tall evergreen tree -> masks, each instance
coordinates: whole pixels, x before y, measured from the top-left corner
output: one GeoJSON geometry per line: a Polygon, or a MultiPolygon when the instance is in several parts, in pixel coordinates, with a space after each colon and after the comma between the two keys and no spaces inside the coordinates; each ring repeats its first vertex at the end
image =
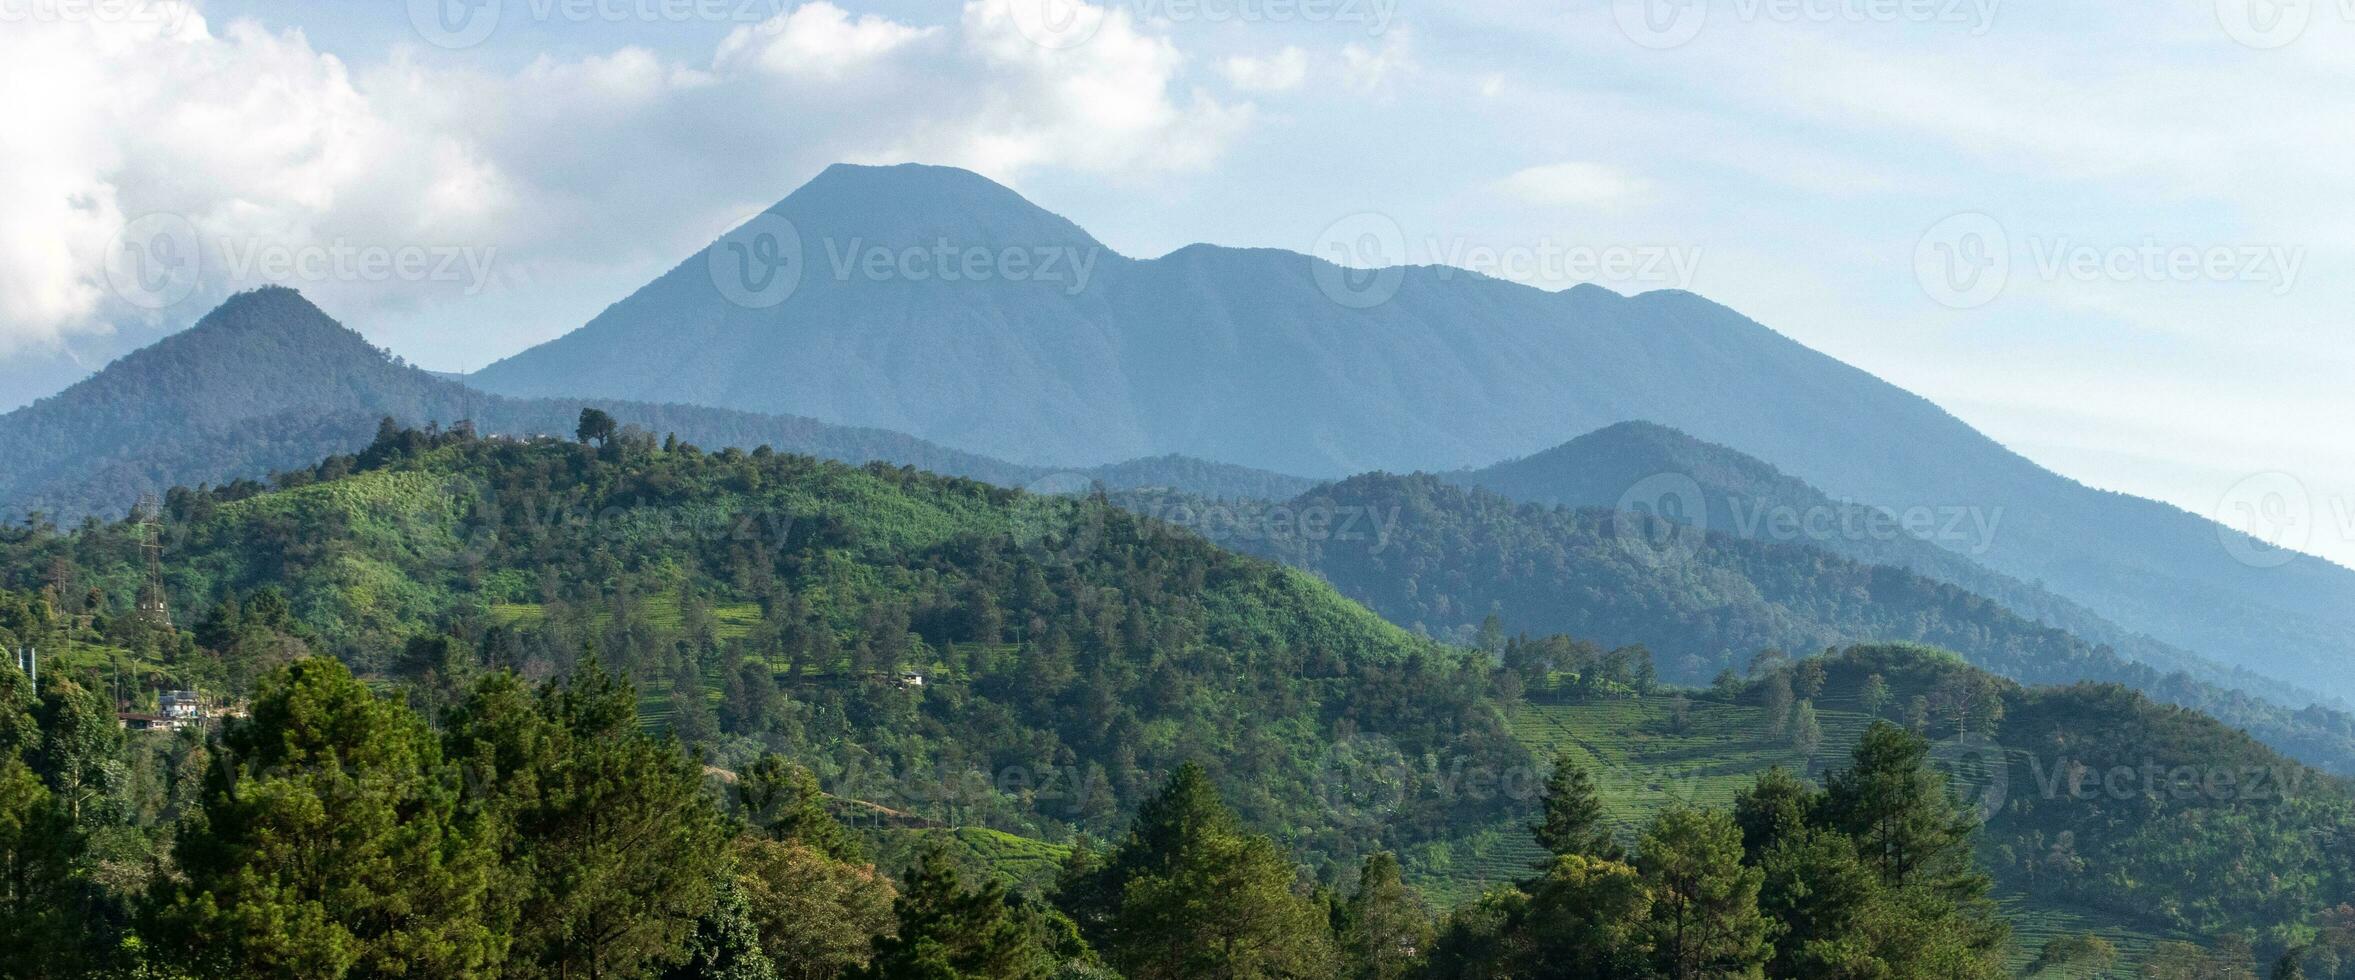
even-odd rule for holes
{"type": "Polygon", "coordinates": [[[1624,855],[1614,836],[1591,775],[1569,752],[1558,754],[1546,784],[1542,800],[1542,818],[1532,829],[1540,846],[1554,856],[1583,855],[1604,860],[1620,860],[1624,855]]]}
{"type": "Polygon", "coordinates": [[[1405,884],[1397,858],[1386,851],[1369,856],[1363,865],[1356,890],[1342,908],[1339,938],[1352,977],[1358,980],[1398,980],[1416,973],[1432,942],[1433,934],[1430,912],[1419,896],[1405,884]]]}
{"type": "Polygon", "coordinates": [[[1663,811],[1644,833],[1636,862],[1653,896],[1650,936],[1659,970],[1672,980],[1758,977],[1771,951],[1768,922],[1757,907],[1762,873],[1742,864],[1742,833],[1727,814],[1679,806],[1663,811]]]}
{"type": "Polygon", "coordinates": [[[871,962],[855,975],[863,980],[1041,980],[1050,974],[1055,962],[1034,930],[1008,902],[1004,886],[993,879],[968,890],[945,853],[933,848],[922,856],[894,905],[897,933],[877,940],[871,962]]]}
{"type": "Polygon", "coordinates": [[[659,742],[639,728],[635,694],[585,657],[573,682],[526,699],[513,677],[486,678],[446,726],[451,755],[464,761],[477,804],[503,827],[504,912],[514,923],[514,945],[505,968],[510,976],[635,977],[668,962],[710,904],[725,857],[721,814],[703,790],[701,769],[672,743],[659,742]]]}
{"type": "Polygon", "coordinates": [[[486,913],[491,883],[486,827],[460,811],[454,778],[422,720],[398,704],[379,699],[334,660],[316,657],[292,664],[266,680],[246,722],[231,724],[222,740],[223,761],[207,777],[201,810],[183,831],[174,853],[183,877],[162,885],[155,917],[160,941],[154,945],[201,975],[282,978],[495,976],[505,942],[486,913]]]}
{"type": "Polygon", "coordinates": [[[1327,916],[1295,889],[1297,872],[1269,839],[1244,833],[1200,766],[1187,763],[1139,811],[1126,838],[1100,867],[1086,869],[1066,894],[1069,901],[1110,903],[1110,908],[1073,908],[1073,919],[1095,928],[1089,937],[1113,965],[1132,980],[1174,980],[1198,977],[1233,979],[1324,976],[1338,967],[1327,916]]]}
{"type": "Polygon", "coordinates": [[[1985,892],[1988,883],[1972,868],[1971,841],[1976,825],[1949,793],[1946,777],[1930,765],[1928,739],[1887,722],[1874,722],[1855,749],[1852,767],[1829,777],[1825,805],[1828,821],[1857,841],[1861,854],[1891,885],[1901,887],[1922,878],[1959,896],[1985,892]]]}

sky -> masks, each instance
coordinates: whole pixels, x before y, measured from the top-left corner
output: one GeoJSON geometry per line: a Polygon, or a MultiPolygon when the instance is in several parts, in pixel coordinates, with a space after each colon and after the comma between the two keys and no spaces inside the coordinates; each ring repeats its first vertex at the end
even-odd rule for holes
{"type": "Polygon", "coordinates": [[[272,281],[294,286],[374,342],[428,368],[464,372],[574,328],[836,161],[967,166],[1008,184],[1129,256],[1157,256],[1194,242],[1326,252],[1340,230],[1384,229],[1377,253],[1327,257],[1453,264],[1546,288],[1691,289],[1930,399],[2031,459],[2092,485],[2152,497],[2353,566],[2355,559],[2355,42],[2355,0],[2206,0],[2065,4],[1994,0],[970,0],[960,3],[763,0],[0,0],[0,408],[46,395],[194,320],[227,293],[272,281]]]}

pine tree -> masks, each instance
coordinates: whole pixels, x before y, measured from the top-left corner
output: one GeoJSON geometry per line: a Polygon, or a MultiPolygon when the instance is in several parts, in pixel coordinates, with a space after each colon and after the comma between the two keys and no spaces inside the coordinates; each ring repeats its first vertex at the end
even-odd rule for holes
{"type": "Polygon", "coordinates": [[[1141,807],[1126,838],[1102,865],[1078,872],[1064,897],[1075,921],[1095,929],[1089,938],[1113,965],[1132,980],[1173,980],[1196,977],[1251,978],[1325,975],[1338,965],[1326,914],[1295,890],[1297,872],[1270,839],[1244,833],[1199,765],[1183,765],[1161,792],[1141,807]]]}
{"type": "Polygon", "coordinates": [[[1886,722],[1875,722],[1855,749],[1852,767],[1829,777],[1825,804],[1827,817],[1833,825],[1858,841],[1861,855],[1893,885],[1901,887],[1924,875],[1962,892],[1985,891],[1985,884],[1971,868],[1971,840],[1976,825],[1949,794],[1946,777],[1928,764],[1929,744],[1925,738],[1886,722]]]}
{"type": "Polygon", "coordinates": [[[476,805],[502,825],[503,913],[512,918],[514,942],[507,965],[508,974],[601,977],[639,976],[670,958],[711,903],[725,856],[720,813],[703,791],[701,769],[672,744],[658,741],[639,728],[635,694],[585,657],[571,684],[527,697],[512,676],[488,677],[450,719],[445,736],[451,756],[464,761],[476,805]]]}
{"type": "Polygon", "coordinates": [[[1565,752],[1557,756],[1554,768],[1548,778],[1542,801],[1542,819],[1531,828],[1540,846],[1554,856],[1577,854],[1607,860],[1622,860],[1623,852],[1615,839],[1591,775],[1571,754],[1565,752]]]}
{"type": "Polygon", "coordinates": [[[1746,861],[1754,863],[1777,844],[1798,837],[1806,832],[1820,805],[1821,795],[1812,787],[1787,770],[1777,766],[1760,776],[1753,786],[1736,797],[1733,814],[1735,822],[1742,832],[1746,861]]]}
{"type": "Polygon", "coordinates": [[[1757,906],[1762,874],[1742,864],[1742,833],[1727,814],[1677,806],[1661,812],[1644,834],[1636,863],[1654,899],[1649,935],[1658,969],[1672,980],[1758,977],[1771,951],[1769,924],[1757,906]]]}
{"type": "Polygon", "coordinates": [[[78,958],[83,920],[76,912],[75,875],[85,850],[85,839],[65,807],[31,770],[12,753],[0,752],[0,976],[39,978],[78,958]]]}
{"type": "Polygon", "coordinates": [[[267,978],[495,975],[504,943],[487,916],[491,882],[487,828],[459,808],[454,779],[424,723],[404,707],[378,698],[333,659],[311,658],[290,665],[265,680],[247,721],[230,726],[222,740],[223,762],[208,773],[200,814],[186,825],[173,853],[184,877],[164,886],[156,916],[160,940],[153,947],[182,958],[195,974],[267,978]]]}
{"type": "Polygon", "coordinates": [[[1382,851],[1367,858],[1361,870],[1357,889],[1342,908],[1339,938],[1351,975],[1359,980],[1395,980],[1416,974],[1433,938],[1430,914],[1419,895],[1405,885],[1396,856],[1382,851]]]}
{"type": "Polygon", "coordinates": [[[730,792],[738,817],[776,841],[809,845],[837,860],[859,864],[866,860],[859,839],[839,824],[824,808],[825,796],[812,772],[776,754],[764,755],[740,775],[730,792]]]}
{"type": "Polygon", "coordinates": [[[864,980],[1040,980],[1051,972],[1054,962],[1035,931],[1010,906],[1004,886],[992,878],[976,889],[967,889],[944,851],[932,849],[922,856],[893,907],[898,926],[894,934],[876,941],[871,962],[854,976],[864,980]]]}

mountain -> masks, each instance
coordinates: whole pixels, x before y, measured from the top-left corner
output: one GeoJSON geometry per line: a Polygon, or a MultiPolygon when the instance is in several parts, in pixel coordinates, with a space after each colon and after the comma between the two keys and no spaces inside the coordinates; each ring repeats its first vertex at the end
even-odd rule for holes
{"type": "Polygon", "coordinates": [[[1122,256],[1007,189],[963,170],[912,166],[831,168],[757,219],[609,308],[577,331],[485,368],[471,380],[490,391],[531,396],[570,394],[702,404],[887,428],[1014,462],[1071,467],[1169,453],[1328,479],[1368,470],[1451,470],[1539,452],[1573,435],[1631,419],[1653,421],[1767,461],[1837,498],[1893,510],[1966,508],[1995,522],[1980,563],[2079,603],[2126,629],[2272,676],[2355,698],[2355,571],[2302,555],[2244,565],[2234,552],[2271,554],[2265,545],[2171,506],[2083,486],[2018,456],[1926,400],[1797,343],[1728,308],[1679,290],[1624,297],[1594,286],[1553,293],[1441,267],[1352,275],[1304,254],[1195,245],[1149,261],[1122,256]],[[731,298],[720,287],[758,255],[799,275],[790,293],[731,298]],[[1057,276],[1035,274],[1045,256],[1057,256],[1057,276]]]}
{"type": "Polygon", "coordinates": [[[1653,423],[1627,422],[1601,429],[1539,454],[1443,477],[1515,500],[1550,507],[1624,509],[1638,506],[1663,516],[1688,505],[1700,506],[1676,518],[1687,524],[1743,539],[1808,545],[1863,564],[1894,567],[1992,599],[2024,618],[2053,626],[2137,662],[2259,695],[2296,709],[2324,699],[2305,686],[2222,665],[2191,652],[2124,629],[2075,602],[1977,563],[1970,555],[1983,553],[1999,530],[1992,515],[1957,509],[1896,513],[1870,505],[1840,501],[1761,460],[1653,423]]]}
{"type": "Polygon", "coordinates": [[[335,321],[292,289],[266,288],[234,296],[191,328],[124,357],[65,391],[0,417],[0,509],[69,521],[91,514],[122,514],[143,496],[174,487],[257,479],[366,446],[387,416],[405,425],[469,421],[483,434],[570,436],[583,406],[601,408],[622,422],[710,447],[770,447],[856,463],[880,461],[1010,485],[1082,489],[1094,481],[1117,487],[1169,484],[1213,494],[1295,492],[1306,482],[1242,467],[1178,458],[1161,458],[1069,473],[1011,464],[890,432],[698,406],[574,398],[520,399],[487,394],[407,364],[335,321]]]}
{"type": "Polygon", "coordinates": [[[1995,600],[1895,567],[1860,563],[1801,543],[1749,540],[1617,511],[1529,505],[1430,475],[1369,474],[1327,485],[1281,505],[1209,504],[1177,493],[1116,493],[1111,499],[1147,516],[1188,527],[1209,540],[1314,572],[1394,623],[1458,642],[1473,642],[1491,614],[1508,633],[1574,636],[1610,647],[1644,646],[1669,682],[1704,685],[1722,670],[1742,671],[1760,651],[1808,652],[1861,643],[1913,642],[1957,651],[1978,667],[2031,684],[2117,683],[2215,715],[2308,763],[2355,776],[2355,718],[2320,707],[2289,708],[2200,677],[2127,660],[2112,649],[2014,613],[1995,600]]]}

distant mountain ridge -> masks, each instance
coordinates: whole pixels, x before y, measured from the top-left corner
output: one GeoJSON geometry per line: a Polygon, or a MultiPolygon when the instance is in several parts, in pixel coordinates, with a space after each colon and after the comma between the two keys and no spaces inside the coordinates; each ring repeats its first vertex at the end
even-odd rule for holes
{"type": "Polygon", "coordinates": [[[1980,565],[1967,556],[1982,553],[2001,532],[1999,516],[1930,511],[1896,515],[1867,504],[1839,501],[1766,462],[1654,423],[1627,422],[1590,433],[1545,452],[1479,469],[1441,475],[1446,479],[1540,506],[1658,511],[1659,497],[1698,494],[1699,512],[1682,516],[1682,522],[1737,538],[1814,547],[1864,564],[1894,567],[1992,599],[2024,618],[2056,627],[2094,644],[2112,647],[2126,659],[2264,696],[2295,709],[2325,699],[2304,685],[2226,667],[2200,655],[2125,629],[2067,598],[1980,565]]]}
{"type": "Polygon", "coordinates": [[[1854,644],[1910,642],[1954,650],[1981,668],[2030,684],[2120,683],[2160,700],[2207,712],[2312,765],[2355,776],[2355,717],[2309,704],[2282,706],[2220,681],[2219,671],[2177,651],[2187,665],[2136,663],[2108,647],[2015,613],[1996,600],[1899,568],[1840,557],[1810,543],[1751,540],[1605,509],[1526,504],[1429,474],[1396,475],[1376,473],[1324,485],[1288,502],[1216,507],[1181,494],[1147,491],[1116,493],[1111,499],[1133,510],[1189,528],[1219,544],[1309,570],[1396,624],[1469,645],[1490,614],[1510,633],[1565,634],[1611,646],[1649,647],[1665,681],[1701,686],[1722,670],[1746,671],[1753,655],[1771,648],[1798,655],[1854,644]]]}
{"type": "Polygon", "coordinates": [[[404,363],[331,318],[292,289],[272,287],[236,295],[187,330],[126,356],[72,388],[0,417],[0,508],[15,514],[38,511],[57,521],[123,513],[143,495],[175,488],[259,478],[368,445],[383,417],[411,425],[468,421],[486,434],[570,436],[582,407],[603,408],[619,421],[713,448],[762,446],[854,463],[879,461],[1018,487],[1044,482],[1079,489],[1098,479],[1116,487],[1160,481],[1207,493],[1294,493],[1307,481],[1223,464],[1166,457],[1068,473],[1011,464],[891,432],[707,407],[588,398],[520,399],[488,394],[404,363]]]}
{"type": "Polygon", "coordinates": [[[487,367],[471,379],[483,389],[522,396],[570,394],[702,404],[884,428],[1013,462],[1069,468],[1170,453],[1325,479],[1366,471],[1449,471],[1527,455],[1622,420],[1650,420],[1767,461],[1836,498],[1885,508],[1954,507],[2004,515],[1979,562],[2076,602],[2125,628],[2253,670],[2355,696],[2355,571],[2302,555],[2265,569],[2239,563],[2226,545],[2263,545],[2166,504],[2092,489],[2038,467],[1925,400],[1696,295],[1672,290],[1625,297],[1590,285],[1555,294],[1454,269],[1402,268],[1374,277],[1374,294],[1327,295],[1343,274],[1322,260],[1291,252],[1195,245],[1149,261],[1121,256],[1010,190],[963,170],[910,165],[831,168],[747,226],[615,304],[577,331],[487,367]],[[1005,250],[1074,250],[1091,260],[1085,283],[993,275],[916,278],[889,260],[938,247],[987,260],[1005,250]],[[801,255],[799,286],[773,306],[733,302],[720,287],[746,233],[789,226],[801,255]],[[841,261],[880,250],[882,265],[841,261]]]}

